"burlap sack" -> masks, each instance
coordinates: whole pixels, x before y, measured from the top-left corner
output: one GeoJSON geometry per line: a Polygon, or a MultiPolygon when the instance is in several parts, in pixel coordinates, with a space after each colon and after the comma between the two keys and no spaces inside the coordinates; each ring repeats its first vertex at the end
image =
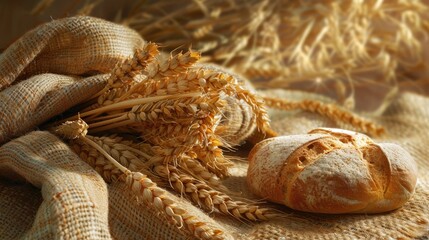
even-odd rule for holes
{"type": "MultiPolygon", "coordinates": [[[[0,125],[0,142],[5,143],[0,148],[0,212],[0,235],[2,239],[58,239],[182,239],[191,238],[185,232],[167,222],[152,209],[137,203],[120,182],[106,185],[99,175],[80,159],[58,138],[47,132],[31,131],[48,119],[64,111],[100,90],[106,78],[103,74],[110,70],[119,59],[132,54],[134,48],[144,42],[132,30],[97,19],[86,17],[79,17],[49,22],[28,33],[6,50],[0,57],[0,88],[5,88],[0,94],[2,118],[0,125]]],[[[429,97],[403,92],[385,112],[374,120],[386,127],[390,134],[383,137],[383,141],[397,142],[409,151],[419,164],[419,181],[415,195],[404,207],[394,212],[372,215],[324,215],[300,213],[278,205],[270,204],[286,213],[283,219],[257,224],[241,223],[231,218],[214,214],[207,215],[183,199],[175,198],[179,204],[209,224],[224,230],[226,235],[239,239],[363,239],[421,238],[428,235],[429,219],[429,176],[429,164],[426,158],[429,154],[429,138],[425,130],[429,128],[429,97]]],[[[283,134],[304,133],[313,127],[336,125],[314,114],[296,112],[288,113],[272,111],[273,127],[283,134]]],[[[224,182],[232,191],[241,192],[243,196],[252,197],[247,190],[245,179],[247,163],[238,161],[230,178],[224,182]]],[[[315,98],[319,97],[298,92],[286,91],[270,91],[263,94],[277,94],[288,99],[315,98]]],[[[249,150],[243,148],[240,153],[245,156],[249,150]]]]}
{"type": "Polygon", "coordinates": [[[141,46],[144,42],[136,32],[118,25],[95,18],[85,17],[74,17],[50,22],[28,32],[3,52],[0,67],[0,89],[7,87],[15,80],[24,79],[39,73],[54,73],[72,75],[94,75],[98,73],[108,72],[119,60],[127,56],[132,55],[136,46],[141,46]]]}

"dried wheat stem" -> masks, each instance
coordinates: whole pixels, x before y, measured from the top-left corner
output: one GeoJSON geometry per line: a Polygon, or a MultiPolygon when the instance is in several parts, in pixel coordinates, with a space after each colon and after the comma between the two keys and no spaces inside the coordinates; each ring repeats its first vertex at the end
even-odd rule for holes
{"type": "Polygon", "coordinates": [[[284,4],[280,1],[269,2],[263,1],[250,1],[243,5],[241,1],[232,1],[231,5],[220,1],[185,1],[181,0],[168,3],[164,1],[139,6],[141,13],[131,15],[126,21],[148,39],[161,42],[170,41],[170,50],[191,44],[197,49],[209,51],[205,57],[208,62],[228,63],[253,78],[258,78],[251,73],[256,70],[268,78],[260,82],[262,87],[269,85],[276,87],[287,86],[289,82],[316,79],[338,79],[345,84],[349,78],[353,85],[362,83],[371,84],[380,81],[392,83],[400,76],[405,76],[417,69],[427,68],[427,64],[423,62],[422,51],[422,44],[428,35],[426,29],[429,24],[425,15],[428,8],[420,1],[367,1],[363,2],[345,1],[330,2],[322,7],[306,1],[300,1],[284,4]],[[380,75],[376,80],[365,77],[380,75]],[[163,13],[165,9],[170,9],[167,14],[163,13]],[[389,31],[383,28],[390,25],[389,31]],[[172,20],[177,25],[170,25],[172,20]],[[379,41],[370,41],[375,38],[379,41]]]}
{"type": "Polygon", "coordinates": [[[350,112],[340,109],[337,105],[325,103],[313,100],[294,101],[290,101],[278,98],[274,98],[264,97],[265,104],[269,107],[285,110],[294,110],[299,109],[320,114],[320,115],[325,116],[334,121],[346,123],[363,131],[372,135],[378,136],[384,133],[384,128],[376,125],[372,122],[362,118],[350,112]]]}
{"type": "MultiPolygon", "coordinates": [[[[90,124],[92,122],[98,122],[112,119],[123,116],[125,114],[122,112],[120,112],[118,113],[100,116],[94,117],[89,117],[85,118],[86,122],[90,124]]],[[[84,109],[83,111],[85,111],[84,109]]]]}
{"type": "Polygon", "coordinates": [[[135,122],[127,119],[122,121],[116,122],[109,124],[104,125],[99,127],[92,127],[92,125],[90,125],[91,129],[90,130],[91,133],[97,133],[113,129],[122,127],[127,126],[135,122]]]}
{"type": "Polygon", "coordinates": [[[252,205],[244,202],[232,200],[228,195],[214,189],[205,183],[194,178],[189,175],[183,173],[178,169],[171,165],[161,165],[163,164],[154,167],[154,172],[171,183],[171,187],[179,193],[184,194],[196,204],[210,211],[216,210],[224,214],[229,215],[237,219],[243,220],[256,221],[268,220],[279,215],[273,212],[273,210],[265,208],[261,208],[255,205],[252,205]]]}
{"type": "MultiPolygon", "coordinates": [[[[122,113],[122,115],[118,117],[112,118],[111,118],[107,120],[96,121],[95,123],[89,124],[89,126],[91,129],[102,126],[107,125],[114,123],[123,121],[124,120],[128,120],[128,119],[127,115],[122,113]]],[[[116,113],[115,115],[117,115],[116,113]]],[[[93,120],[94,122],[94,119],[93,120]]]]}
{"type": "Polygon", "coordinates": [[[78,139],[88,145],[94,148],[99,151],[102,155],[116,167],[124,173],[130,170],[123,166],[112,157],[99,145],[89,138],[86,135],[88,131],[88,126],[83,120],[79,118],[78,120],[72,121],[67,121],[61,125],[53,128],[52,131],[57,134],[68,139],[78,139]]]}

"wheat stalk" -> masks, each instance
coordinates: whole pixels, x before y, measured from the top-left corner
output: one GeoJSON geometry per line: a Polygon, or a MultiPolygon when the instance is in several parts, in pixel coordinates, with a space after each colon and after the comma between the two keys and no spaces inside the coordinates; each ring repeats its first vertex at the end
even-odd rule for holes
{"type": "Polygon", "coordinates": [[[136,80],[136,76],[140,74],[143,69],[151,62],[152,62],[156,55],[159,53],[157,44],[151,43],[147,43],[141,48],[136,49],[134,53],[133,57],[125,59],[123,62],[118,63],[115,67],[111,72],[106,85],[103,89],[93,96],[92,99],[97,98],[97,103],[90,106],[83,111],[85,111],[94,109],[104,105],[108,105],[114,102],[119,97],[126,93],[132,85],[136,80]]]}
{"type": "MultiPolygon", "coordinates": [[[[157,59],[149,64],[145,69],[142,74],[149,80],[154,81],[158,81],[162,79],[169,78],[174,78],[181,74],[185,73],[188,68],[200,59],[200,53],[189,50],[184,54],[180,52],[180,53],[174,56],[170,56],[167,60],[163,59],[162,56],[157,59]]],[[[117,101],[120,101],[128,98],[132,93],[136,92],[138,85],[132,87],[125,93],[118,98],[117,101]]]]}
{"type": "Polygon", "coordinates": [[[189,50],[183,54],[182,52],[181,52],[173,56],[171,56],[167,59],[162,59],[162,56],[152,63],[148,65],[145,71],[145,75],[150,79],[156,79],[156,77],[160,78],[170,76],[177,76],[178,74],[186,72],[187,69],[199,60],[201,56],[199,52],[189,50]]]}
{"type": "Polygon", "coordinates": [[[211,228],[205,223],[199,220],[194,216],[190,214],[185,210],[176,205],[174,200],[170,198],[165,194],[165,190],[160,188],[153,182],[143,174],[138,172],[136,172],[127,175],[125,181],[131,191],[135,193],[139,200],[143,201],[145,203],[153,205],[154,207],[168,216],[180,227],[184,227],[196,237],[202,239],[223,239],[223,231],[211,228]]]}
{"type": "Polygon", "coordinates": [[[121,96],[126,93],[136,80],[135,79],[138,74],[141,74],[141,72],[155,57],[159,53],[157,44],[152,43],[148,43],[141,49],[136,49],[136,50],[132,58],[128,58],[123,62],[118,64],[112,71],[105,87],[93,97],[98,97],[96,106],[108,105],[115,102],[115,100],[121,96]]]}
{"type": "Polygon", "coordinates": [[[204,208],[209,211],[217,210],[225,215],[229,215],[239,220],[260,221],[266,220],[280,216],[272,210],[267,208],[261,208],[258,206],[239,201],[235,201],[230,197],[222,192],[214,189],[205,183],[196,179],[189,175],[185,174],[175,167],[171,165],[161,165],[154,166],[154,172],[162,178],[169,181],[171,185],[171,187],[179,193],[184,194],[192,201],[199,206],[204,208]]]}
{"type": "Polygon", "coordinates": [[[379,136],[385,132],[384,128],[379,126],[372,122],[362,118],[350,112],[340,109],[337,105],[324,103],[319,101],[313,100],[293,101],[289,101],[284,99],[276,98],[264,97],[265,103],[268,107],[280,109],[285,110],[294,110],[298,109],[307,111],[317,113],[330,119],[336,122],[341,122],[346,123],[354,127],[359,129],[364,132],[372,135],[379,136]]]}
{"type": "Polygon", "coordinates": [[[123,87],[124,83],[129,83],[133,81],[133,78],[136,73],[143,70],[155,57],[159,53],[157,44],[152,43],[148,43],[141,49],[136,49],[134,54],[132,58],[127,58],[124,62],[119,64],[114,68],[108,81],[108,88],[119,88],[123,87]]]}

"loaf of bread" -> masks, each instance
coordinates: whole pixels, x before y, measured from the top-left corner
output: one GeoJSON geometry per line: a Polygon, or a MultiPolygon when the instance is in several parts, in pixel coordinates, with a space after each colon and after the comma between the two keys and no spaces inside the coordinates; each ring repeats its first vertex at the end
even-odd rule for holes
{"type": "Polygon", "coordinates": [[[256,145],[249,154],[249,167],[247,177],[248,184],[252,192],[265,199],[280,203],[297,210],[309,212],[334,214],[341,213],[376,213],[389,211],[401,207],[413,194],[417,179],[417,168],[415,162],[408,152],[398,145],[390,143],[376,143],[366,135],[350,131],[339,129],[318,128],[305,135],[282,136],[265,140],[256,145]]]}

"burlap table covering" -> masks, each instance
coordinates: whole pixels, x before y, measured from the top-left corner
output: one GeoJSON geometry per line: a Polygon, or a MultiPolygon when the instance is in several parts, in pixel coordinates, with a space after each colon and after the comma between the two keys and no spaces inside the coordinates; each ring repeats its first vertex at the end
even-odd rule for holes
{"type": "MultiPolygon", "coordinates": [[[[169,224],[151,208],[137,204],[120,182],[107,185],[95,171],[75,155],[62,140],[48,132],[37,130],[37,126],[84,100],[102,88],[106,80],[108,71],[121,59],[132,54],[134,49],[144,42],[133,30],[104,21],[88,17],[76,17],[50,22],[27,33],[0,55],[0,99],[1,103],[0,144],[0,232],[1,239],[163,239],[186,239],[191,237],[181,230],[169,224]]],[[[428,174],[429,138],[427,131],[429,124],[429,97],[405,92],[400,94],[381,116],[377,116],[372,119],[385,126],[388,132],[380,141],[395,142],[405,147],[417,161],[419,168],[419,179],[415,195],[404,207],[394,212],[372,215],[324,215],[300,213],[278,205],[270,205],[285,212],[284,218],[257,224],[242,223],[227,217],[214,214],[207,215],[183,199],[176,198],[181,205],[208,223],[224,230],[226,237],[238,239],[398,239],[423,238],[428,235],[429,219],[429,180],[428,174]]],[[[271,111],[272,126],[282,134],[293,134],[302,133],[319,126],[337,126],[331,122],[316,115],[307,113],[271,111]]],[[[247,190],[245,179],[247,163],[238,161],[231,171],[232,176],[224,182],[230,189],[247,197],[253,197],[247,190]]],[[[260,93],[280,96],[288,99],[317,98],[322,97],[296,91],[271,90],[260,93]]],[[[244,156],[248,153],[248,149],[242,148],[239,153],[244,156]]]]}

